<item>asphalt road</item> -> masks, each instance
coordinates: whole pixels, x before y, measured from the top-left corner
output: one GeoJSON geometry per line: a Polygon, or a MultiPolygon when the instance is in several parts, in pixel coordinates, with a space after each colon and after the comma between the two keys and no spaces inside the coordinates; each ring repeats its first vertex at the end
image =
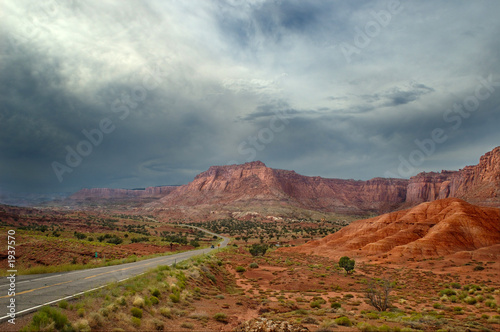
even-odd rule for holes
{"type": "MultiPolygon", "coordinates": [[[[16,276],[15,283],[15,296],[8,296],[11,283],[8,277],[3,277],[0,282],[0,323],[12,318],[8,313],[12,310],[7,306],[11,305],[11,300],[15,299],[15,317],[35,311],[45,305],[56,303],[64,299],[68,299],[105,286],[110,283],[123,281],[143,273],[160,265],[171,265],[197,255],[208,253],[219,248],[215,245],[215,249],[200,249],[167,256],[163,256],[131,263],[62,273],[16,276]]],[[[208,231],[198,228],[207,233],[223,238],[220,248],[226,247],[230,239],[208,231]]],[[[186,225],[193,228],[197,227],[186,225]]]]}

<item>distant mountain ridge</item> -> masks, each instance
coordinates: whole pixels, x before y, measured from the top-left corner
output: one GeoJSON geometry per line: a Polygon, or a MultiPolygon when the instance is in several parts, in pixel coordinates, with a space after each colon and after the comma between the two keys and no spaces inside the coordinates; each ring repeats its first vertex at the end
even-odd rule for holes
{"type": "Polygon", "coordinates": [[[181,186],[151,187],[144,190],[110,189],[84,189],[71,196],[72,199],[142,197],[159,197],[146,205],[146,209],[153,210],[173,207],[246,206],[251,204],[264,206],[277,205],[289,205],[312,210],[345,213],[386,212],[405,204],[414,205],[423,202],[452,197],[463,199],[472,203],[479,203],[494,206],[500,206],[500,146],[480,157],[479,165],[465,167],[457,171],[443,171],[439,173],[421,173],[409,179],[398,179],[376,178],[367,181],[355,180],[332,179],[299,175],[293,171],[268,168],[263,162],[256,161],[238,165],[214,166],[196,176],[192,182],[181,186]]]}
{"type": "Polygon", "coordinates": [[[100,188],[84,188],[70,196],[69,198],[77,200],[90,198],[107,199],[131,198],[138,197],[161,197],[162,195],[166,195],[176,188],[178,186],[159,186],[155,187],[149,187],[142,189],[122,189],[100,188]]]}

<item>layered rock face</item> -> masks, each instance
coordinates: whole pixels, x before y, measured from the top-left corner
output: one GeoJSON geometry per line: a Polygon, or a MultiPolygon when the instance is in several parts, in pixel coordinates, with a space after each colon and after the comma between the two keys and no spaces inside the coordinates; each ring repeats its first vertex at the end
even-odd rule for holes
{"type": "Polygon", "coordinates": [[[429,201],[451,197],[461,198],[470,202],[495,205],[498,205],[500,198],[500,148],[499,146],[481,157],[478,165],[472,166],[468,166],[458,171],[443,171],[440,173],[421,173],[411,178],[408,185],[407,195],[407,201],[414,203],[429,201]]]}
{"type": "Polygon", "coordinates": [[[144,189],[139,189],[135,190],[129,189],[121,189],[99,188],[88,188],[82,189],[69,197],[71,199],[79,200],[86,199],[112,199],[149,197],[160,197],[169,193],[174,190],[177,186],[160,186],[156,187],[148,187],[144,189]]]}
{"type": "Polygon", "coordinates": [[[358,257],[383,256],[395,260],[404,260],[410,258],[423,258],[445,256],[462,252],[472,252],[480,249],[483,254],[488,252],[488,247],[493,260],[499,258],[497,249],[500,244],[500,209],[476,206],[456,198],[448,198],[420,204],[411,209],[385,214],[374,218],[356,221],[337,232],[319,240],[309,242],[299,247],[293,248],[284,248],[279,250],[327,256],[337,259],[342,256],[358,257]]]}
{"type": "Polygon", "coordinates": [[[377,178],[367,181],[342,180],[303,176],[292,171],[272,169],[267,167],[261,161],[257,161],[241,165],[217,166],[210,167],[208,171],[199,174],[192,182],[173,191],[159,202],[161,206],[174,206],[179,205],[190,206],[202,204],[210,205],[251,202],[272,203],[284,203],[315,210],[343,212],[363,212],[367,210],[372,210],[376,211],[405,201],[407,180],[377,178]]]}
{"type": "Polygon", "coordinates": [[[175,207],[213,206],[217,208],[232,205],[233,207],[283,205],[327,212],[350,213],[360,213],[371,212],[382,213],[390,211],[404,204],[411,206],[423,202],[452,197],[460,198],[472,203],[479,203],[483,205],[500,206],[500,146],[482,156],[478,165],[466,167],[458,171],[443,171],[439,173],[421,173],[409,179],[396,179],[376,178],[366,181],[361,181],[302,176],[293,171],[268,168],[264,163],[257,161],[240,165],[214,166],[196,176],[194,180],[188,184],[181,186],[150,187],[143,190],[111,189],[98,188],[92,189],[84,189],[71,196],[72,199],[98,198],[134,198],[153,197],[159,199],[146,205],[147,210],[175,207]]]}

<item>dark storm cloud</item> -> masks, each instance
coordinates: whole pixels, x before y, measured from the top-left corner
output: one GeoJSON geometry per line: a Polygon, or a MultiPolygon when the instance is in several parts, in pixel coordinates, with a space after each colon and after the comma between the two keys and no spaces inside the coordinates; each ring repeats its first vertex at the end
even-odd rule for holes
{"type": "Polygon", "coordinates": [[[213,165],[261,159],[270,167],[293,169],[302,174],[365,179],[397,171],[400,160],[418,147],[414,141],[428,139],[438,127],[448,138],[413,171],[458,167],[477,162],[477,157],[500,143],[498,127],[500,117],[499,24],[496,14],[499,4],[493,0],[483,7],[472,3],[401,2],[401,9],[382,25],[377,20],[388,11],[389,1],[351,2],[309,1],[200,1],[159,1],[132,2],[112,1],[74,1],[68,2],[4,1],[0,31],[0,190],[5,191],[42,192],[75,191],[82,187],[143,187],[153,185],[187,183],[198,173],[213,165]],[[67,166],[68,147],[74,150],[88,138],[85,131],[99,141],[77,166],[67,166]],[[473,110],[461,114],[452,108],[475,96],[478,87],[490,74],[493,81],[488,88],[479,88],[484,97],[473,110]],[[357,42],[368,24],[380,24],[379,29],[362,48],[357,42]],[[340,43],[348,43],[358,48],[347,61],[340,43]],[[52,166],[54,161],[69,168],[60,181],[52,166]],[[108,133],[96,134],[103,122],[114,128],[108,133]]]}

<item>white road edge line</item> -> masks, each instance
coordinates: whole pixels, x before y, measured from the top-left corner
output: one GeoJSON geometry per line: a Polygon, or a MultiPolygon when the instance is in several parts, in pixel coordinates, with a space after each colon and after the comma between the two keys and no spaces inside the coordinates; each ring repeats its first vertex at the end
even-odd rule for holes
{"type": "MultiPolygon", "coordinates": [[[[50,301],[43,304],[38,305],[15,313],[15,317],[16,316],[32,312],[44,306],[53,304],[66,299],[70,299],[84,294],[90,292],[100,289],[109,285],[109,283],[105,285],[104,285],[88,290],[71,295],[55,300],[50,301]]],[[[117,281],[118,282],[122,282],[135,277],[145,274],[147,272],[142,272],[142,273],[117,281]]],[[[1,323],[5,320],[7,320],[12,317],[8,315],[0,317],[0,323],[1,323]]],[[[82,271],[74,271],[77,272],[81,272],[85,270],[80,270],[82,271]]],[[[54,276],[49,276],[51,277],[46,277],[44,278],[49,278],[54,276]]],[[[169,264],[172,265],[173,263],[169,264]]],[[[205,249],[200,249],[203,250],[205,249]]],[[[164,256],[167,257],[169,256],[164,256]]]]}
{"type": "MultiPolygon", "coordinates": [[[[63,300],[70,299],[84,294],[90,292],[103,288],[109,285],[109,283],[105,285],[104,285],[88,290],[71,295],[58,299],[47,302],[43,304],[38,305],[15,313],[16,316],[19,315],[32,312],[44,306],[53,304],[63,300]]],[[[145,272],[126,278],[125,278],[115,282],[119,283],[138,276],[145,274],[147,272],[145,272]]],[[[1,317],[0,318],[0,322],[2,322],[7,319],[12,317],[8,315],[5,316],[1,317]]]]}

